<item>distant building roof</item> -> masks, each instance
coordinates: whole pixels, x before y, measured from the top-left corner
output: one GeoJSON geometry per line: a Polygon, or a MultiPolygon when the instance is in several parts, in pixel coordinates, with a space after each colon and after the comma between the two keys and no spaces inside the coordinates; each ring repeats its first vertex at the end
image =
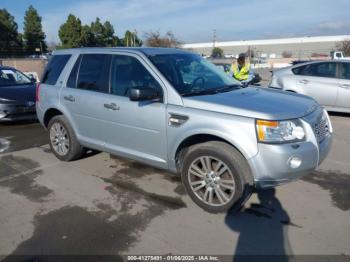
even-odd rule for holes
{"type": "MultiPolygon", "coordinates": [[[[346,39],[350,39],[350,35],[338,35],[336,36],[316,36],[312,37],[312,36],[292,38],[269,39],[259,40],[247,40],[233,41],[215,42],[215,47],[239,46],[254,46],[263,45],[286,44],[292,44],[309,43],[332,42],[338,42],[342,41],[346,39]]],[[[213,42],[208,42],[206,43],[199,43],[185,44],[181,47],[188,49],[193,48],[209,48],[213,47],[213,42]]]]}

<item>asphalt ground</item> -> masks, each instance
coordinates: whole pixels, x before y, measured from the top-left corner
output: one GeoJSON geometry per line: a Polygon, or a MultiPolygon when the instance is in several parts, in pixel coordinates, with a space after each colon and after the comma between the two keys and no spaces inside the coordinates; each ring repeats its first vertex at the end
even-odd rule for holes
{"type": "Polygon", "coordinates": [[[256,191],[240,212],[229,211],[225,214],[208,214],[195,205],[186,194],[179,178],[164,171],[103,153],[86,155],[83,159],[69,163],[61,162],[54,157],[47,145],[47,132],[37,123],[0,124],[0,138],[7,140],[5,149],[0,156],[0,260],[16,262],[19,257],[9,255],[21,255],[30,259],[39,255],[78,255],[167,254],[182,255],[187,254],[234,255],[293,255],[288,257],[278,257],[278,261],[299,261],[292,258],[300,258],[315,261],[349,261],[350,247],[350,115],[342,114],[332,114],[331,118],[334,128],[334,139],[332,149],[328,157],[317,170],[301,180],[273,189],[256,191]]]}

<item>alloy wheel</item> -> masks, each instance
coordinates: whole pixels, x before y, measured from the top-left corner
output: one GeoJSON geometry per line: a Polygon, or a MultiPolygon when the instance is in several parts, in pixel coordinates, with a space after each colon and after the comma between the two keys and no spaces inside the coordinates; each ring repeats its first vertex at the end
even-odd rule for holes
{"type": "Polygon", "coordinates": [[[69,150],[70,144],[68,133],[64,126],[61,124],[57,122],[56,122],[51,126],[50,131],[50,138],[51,144],[56,153],[62,156],[66,155],[67,154],[69,150]]]}
{"type": "Polygon", "coordinates": [[[235,192],[235,182],[233,174],[229,167],[222,161],[218,159],[211,156],[202,156],[195,159],[191,164],[188,171],[188,178],[189,184],[192,190],[199,199],[203,202],[212,206],[221,206],[226,204],[231,201],[234,196],[235,192]]]}

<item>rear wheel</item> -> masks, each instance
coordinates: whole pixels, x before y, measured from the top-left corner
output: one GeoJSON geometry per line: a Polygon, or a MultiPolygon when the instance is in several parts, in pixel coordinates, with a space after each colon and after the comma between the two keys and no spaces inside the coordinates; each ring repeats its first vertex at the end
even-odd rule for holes
{"type": "Polygon", "coordinates": [[[191,146],[185,155],[181,174],[183,183],[188,193],[194,202],[205,210],[212,213],[224,212],[234,206],[238,208],[249,198],[253,187],[253,181],[248,164],[243,156],[233,147],[223,142],[216,141],[212,141],[191,146]]]}
{"type": "Polygon", "coordinates": [[[77,140],[73,130],[66,119],[63,115],[59,115],[54,117],[50,120],[48,125],[49,135],[50,148],[57,158],[63,161],[69,161],[81,158],[84,152],[84,148],[81,146],[77,140]]]}

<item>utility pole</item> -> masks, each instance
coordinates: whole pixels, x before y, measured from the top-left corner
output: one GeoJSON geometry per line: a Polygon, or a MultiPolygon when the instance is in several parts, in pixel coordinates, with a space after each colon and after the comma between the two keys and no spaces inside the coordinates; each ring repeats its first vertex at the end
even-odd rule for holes
{"type": "Polygon", "coordinates": [[[43,55],[42,41],[40,41],[40,47],[41,55],[43,55]]]}
{"type": "Polygon", "coordinates": [[[134,35],[133,33],[134,41],[134,48],[136,45],[136,41],[137,31],[138,30],[134,29],[134,35]]]}
{"type": "Polygon", "coordinates": [[[213,32],[213,48],[215,48],[216,42],[216,37],[217,39],[216,33],[216,29],[214,29],[213,32]]]}

